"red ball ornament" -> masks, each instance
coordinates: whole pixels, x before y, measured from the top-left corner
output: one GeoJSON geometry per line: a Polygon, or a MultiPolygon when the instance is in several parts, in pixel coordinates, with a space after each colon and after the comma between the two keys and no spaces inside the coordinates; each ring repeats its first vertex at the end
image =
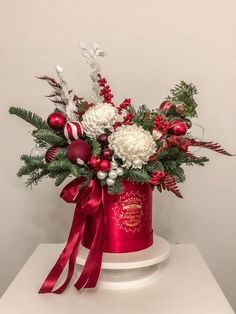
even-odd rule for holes
{"type": "Polygon", "coordinates": [[[113,155],[113,151],[112,150],[108,148],[104,148],[102,151],[102,157],[107,158],[105,159],[110,159],[113,155]]]}
{"type": "Polygon", "coordinates": [[[97,140],[99,140],[97,141],[104,145],[106,145],[108,142],[108,135],[106,134],[100,134],[102,135],[98,136],[97,140]]]}
{"type": "Polygon", "coordinates": [[[83,130],[81,123],[77,121],[72,121],[74,122],[69,122],[65,124],[64,131],[64,135],[67,139],[71,141],[79,139],[83,134],[84,133],[83,130]]]}
{"type": "Polygon", "coordinates": [[[45,154],[45,159],[47,163],[48,161],[48,163],[54,160],[57,155],[60,152],[61,148],[59,147],[53,146],[49,148],[48,149],[45,154]]]}
{"type": "Polygon", "coordinates": [[[170,134],[178,136],[182,136],[185,135],[188,129],[187,124],[180,120],[176,120],[172,122],[168,131],[169,131],[170,134]]]}
{"type": "Polygon", "coordinates": [[[50,128],[56,131],[61,131],[64,127],[66,123],[66,117],[60,112],[54,112],[50,114],[47,120],[47,122],[50,128]]]}
{"type": "Polygon", "coordinates": [[[104,159],[100,161],[99,168],[100,171],[108,172],[110,170],[111,166],[110,161],[106,159],[104,159]]]}
{"type": "Polygon", "coordinates": [[[66,155],[68,158],[72,163],[76,163],[82,165],[85,163],[87,163],[91,155],[91,149],[90,145],[86,142],[82,140],[75,140],[68,146],[66,155]]]}
{"type": "Polygon", "coordinates": [[[92,155],[89,160],[88,162],[88,166],[92,169],[96,171],[100,170],[99,169],[100,159],[101,161],[100,157],[92,155]]]}
{"type": "Polygon", "coordinates": [[[163,111],[167,111],[173,108],[173,109],[176,108],[176,105],[167,100],[164,101],[160,104],[159,109],[163,111]]]}

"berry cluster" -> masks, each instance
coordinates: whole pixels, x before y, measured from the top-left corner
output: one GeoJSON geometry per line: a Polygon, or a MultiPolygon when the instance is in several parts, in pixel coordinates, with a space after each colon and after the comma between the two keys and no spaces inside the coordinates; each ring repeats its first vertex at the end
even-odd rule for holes
{"type": "Polygon", "coordinates": [[[154,122],[153,129],[157,131],[159,131],[163,134],[166,134],[170,125],[169,122],[165,121],[165,119],[163,115],[158,115],[154,120],[154,122]]]}
{"type": "Polygon", "coordinates": [[[100,95],[103,96],[103,102],[108,103],[114,104],[112,102],[113,94],[111,92],[110,86],[105,84],[107,83],[107,81],[104,77],[103,79],[99,73],[98,76],[98,83],[101,88],[100,95]]]}
{"type": "Polygon", "coordinates": [[[129,113],[125,116],[124,115],[123,121],[123,125],[131,125],[133,121],[134,115],[135,114],[129,113]]]}
{"type": "Polygon", "coordinates": [[[131,100],[132,99],[129,98],[125,99],[117,108],[120,115],[124,109],[125,111],[130,105],[131,107],[131,100]]]}

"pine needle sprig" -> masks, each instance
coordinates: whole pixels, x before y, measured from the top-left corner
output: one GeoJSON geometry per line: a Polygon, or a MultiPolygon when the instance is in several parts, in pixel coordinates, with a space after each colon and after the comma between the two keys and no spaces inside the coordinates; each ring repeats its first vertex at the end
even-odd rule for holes
{"type": "Polygon", "coordinates": [[[62,135],[58,134],[57,135],[54,131],[46,129],[41,129],[36,132],[35,131],[33,135],[35,138],[37,143],[42,145],[46,143],[47,144],[58,146],[65,146],[67,145],[67,141],[66,140],[62,135]]]}
{"type": "Polygon", "coordinates": [[[36,170],[40,170],[40,169],[44,170],[46,169],[46,165],[43,159],[38,157],[34,157],[25,155],[22,155],[21,158],[25,163],[19,170],[17,174],[18,177],[21,177],[25,175],[29,175],[32,172],[36,170]]]}
{"type": "Polygon", "coordinates": [[[126,173],[126,174],[128,180],[140,183],[145,183],[149,182],[150,178],[150,176],[148,172],[144,169],[128,169],[126,173]]]}
{"type": "Polygon", "coordinates": [[[123,188],[122,181],[119,179],[117,179],[114,184],[114,185],[108,187],[108,191],[110,195],[118,195],[122,193],[123,192],[123,188]]]}
{"type": "Polygon", "coordinates": [[[72,172],[68,171],[64,171],[59,173],[56,175],[55,185],[57,186],[61,185],[64,181],[70,174],[72,172]]]}
{"type": "Polygon", "coordinates": [[[197,90],[195,86],[191,83],[187,83],[183,81],[180,81],[180,83],[176,84],[174,88],[170,90],[170,95],[168,95],[166,99],[176,104],[183,105],[185,105],[185,108],[183,114],[186,118],[190,118],[197,117],[197,113],[196,110],[197,106],[197,102],[195,101],[194,97],[197,93],[197,90]]]}
{"type": "Polygon", "coordinates": [[[26,187],[30,186],[32,189],[33,185],[38,185],[39,182],[42,181],[43,177],[47,176],[48,175],[48,171],[45,169],[41,170],[40,172],[40,170],[36,170],[30,173],[29,176],[29,177],[26,182],[26,187]]]}
{"type": "Polygon", "coordinates": [[[9,109],[9,113],[17,116],[34,126],[35,128],[40,129],[49,129],[47,122],[38,115],[22,108],[18,107],[10,107],[9,109]]]}

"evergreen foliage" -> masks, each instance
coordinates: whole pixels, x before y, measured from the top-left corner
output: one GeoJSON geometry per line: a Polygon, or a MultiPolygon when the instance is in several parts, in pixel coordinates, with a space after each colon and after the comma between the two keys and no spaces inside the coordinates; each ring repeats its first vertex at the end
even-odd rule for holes
{"type": "Polygon", "coordinates": [[[48,144],[58,146],[66,146],[67,144],[67,142],[65,138],[60,134],[58,134],[51,130],[45,129],[40,129],[32,134],[34,136],[36,141],[39,145],[44,147],[48,144]]]}
{"type": "Polygon", "coordinates": [[[185,109],[182,115],[186,118],[190,118],[197,117],[197,111],[196,113],[197,104],[194,98],[194,97],[197,93],[197,90],[195,86],[191,83],[189,84],[183,81],[180,82],[180,83],[176,85],[172,90],[171,88],[170,95],[166,99],[176,104],[183,105],[181,104],[185,105],[185,109]]]}
{"type": "Polygon", "coordinates": [[[47,129],[49,128],[46,121],[42,119],[39,115],[36,114],[26,110],[19,107],[10,107],[9,109],[9,113],[17,116],[34,126],[35,128],[40,129],[47,129]]]}
{"type": "Polygon", "coordinates": [[[123,190],[122,181],[123,180],[118,179],[116,180],[114,185],[108,187],[108,190],[109,194],[113,195],[117,194],[121,194],[123,190]]]}
{"type": "Polygon", "coordinates": [[[149,182],[150,178],[150,176],[147,171],[143,168],[141,169],[129,169],[126,171],[126,175],[128,179],[129,180],[140,183],[145,183],[149,182]]]}

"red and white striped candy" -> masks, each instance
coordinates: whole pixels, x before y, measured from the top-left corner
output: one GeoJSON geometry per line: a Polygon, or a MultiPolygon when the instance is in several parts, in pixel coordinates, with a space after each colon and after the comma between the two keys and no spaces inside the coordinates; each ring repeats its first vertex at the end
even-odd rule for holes
{"type": "Polygon", "coordinates": [[[67,139],[71,141],[79,139],[83,134],[83,130],[82,125],[77,121],[73,121],[75,122],[70,122],[66,123],[65,127],[64,128],[64,134],[67,139]]]}

